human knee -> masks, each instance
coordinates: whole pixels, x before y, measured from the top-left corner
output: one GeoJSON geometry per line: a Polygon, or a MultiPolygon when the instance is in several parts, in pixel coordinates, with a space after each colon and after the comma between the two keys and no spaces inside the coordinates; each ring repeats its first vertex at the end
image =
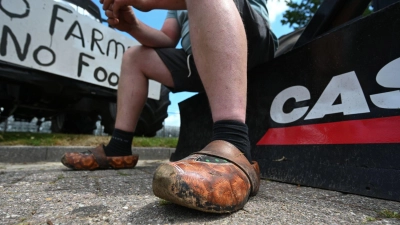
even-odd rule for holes
{"type": "Polygon", "coordinates": [[[127,52],[126,50],[123,56],[122,63],[125,64],[131,65],[133,64],[140,59],[139,55],[140,55],[141,48],[143,48],[143,46],[133,46],[129,48],[128,48],[127,52]]]}
{"type": "Polygon", "coordinates": [[[147,56],[146,52],[148,52],[150,48],[142,46],[132,46],[124,53],[122,61],[122,66],[129,67],[133,69],[137,69],[141,70],[145,69],[141,67],[144,67],[146,64],[146,56],[147,56]]]}

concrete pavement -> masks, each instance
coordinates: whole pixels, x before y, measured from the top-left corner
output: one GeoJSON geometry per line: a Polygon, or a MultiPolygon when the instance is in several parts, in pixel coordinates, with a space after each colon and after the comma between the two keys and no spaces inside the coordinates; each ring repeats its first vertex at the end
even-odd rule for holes
{"type": "Polygon", "coordinates": [[[217,215],[200,212],[175,205],[155,197],[152,193],[151,185],[153,172],[159,164],[166,161],[167,157],[163,159],[153,160],[141,159],[135,169],[127,170],[77,171],[70,170],[57,162],[41,162],[20,164],[0,163],[0,224],[400,224],[400,219],[389,218],[391,213],[400,212],[400,203],[331,191],[293,185],[265,180],[262,180],[260,190],[258,195],[250,199],[243,210],[230,214],[217,215]]]}
{"type": "MultiPolygon", "coordinates": [[[[60,162],[61,158],[65,152],[81,152],[86,151],[94,147],[70,146],[72,147],[58,146],[47,146],[43,147],[39,146],[0,146],[0,163],[21,163],[44,162],[60,162]]],[[[173,148],[149,147],[135,148],[131,149],[133,154],[139,154],[140,159],[151,160],[158,160],[169,159],[170,155],[176,150],[173,148]]]]}

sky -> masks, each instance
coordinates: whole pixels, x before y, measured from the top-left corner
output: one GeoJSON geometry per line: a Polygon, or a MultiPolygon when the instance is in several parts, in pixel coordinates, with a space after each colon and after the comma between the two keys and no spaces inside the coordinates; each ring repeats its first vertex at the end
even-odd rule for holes
{"type": "MultiPolygon", "coordinates": [[[[283,13],[287,8],[286,4],[284,0],[268,0],[267,6],[269,11],[271,29],[275,34],[278,38],[283,35],[289,33],[294,29],[288,27],[287,25],[283,26],[280,21],[283,13]]],[[[164,123],[165,126],[180,126],[180,119],[179,108],[178,103],[192,96],[197,93],[182,92],[182,93],[170,94],[170,98],[171,104],[168,109],[168,116],[164,123]]],[[[146,13],[135,10],[135,13],[138,19],[139,19],[146,24],[156,29],[160,29],[163,23],[166,16],[166,10],[154,10],[146,13]]],[[[92,0],[99,6],[101,10],[102,6],[99,2],[99,0],[92,0]]],[[[106,18],[102,9],[102,18],[106,18]]]]}

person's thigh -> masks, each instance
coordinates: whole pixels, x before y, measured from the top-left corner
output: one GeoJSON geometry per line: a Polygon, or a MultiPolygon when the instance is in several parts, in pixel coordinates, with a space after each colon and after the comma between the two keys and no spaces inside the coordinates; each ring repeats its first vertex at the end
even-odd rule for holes
{"type": "Polygon", "coordinates": [[[167,48],[156,48],[155,51],[159,57],[168,69],[171,75],[173,80],[174,86],[165,85],[173,92],[180,92],[184,91],[195,92],[204,92],[204,88],[200,78],[196,67],[192,55],[187,55],[183,49],[167,48]]]}
{"type": "Polygon", "coordinates": [[[133,71],[138,69],[142,73],[149,79],[157,81],[166,86],[174,87],[172,76],[166,65],[164,63],[153,48],[146,47],[142,46],[134,46],[129,49],[125,54],[123,62],[127,66],[131,68],[130,70],[133,71]]]}
{"type": "Polygon", "coordinates": [[[255,10],[251,6],[248,0],[233,0],[242,18],[244,24],[248,46],[248,69],[250,69],[261,63],[265,62],[273,58],[275,49],[273,38],[270,30],[268,22],[255,10]]]}

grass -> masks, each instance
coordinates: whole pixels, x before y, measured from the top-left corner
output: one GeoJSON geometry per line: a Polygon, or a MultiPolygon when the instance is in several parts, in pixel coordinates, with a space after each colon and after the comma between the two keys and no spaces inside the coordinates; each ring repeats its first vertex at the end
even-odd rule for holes
{"type": "Polygon", "coordinates": [[[389,210],[384,209],[386,210],[383,210],[379,212],[378,213],[378,217],[383,218],[393,218],[400,219],[400,214],[398,212],[394,212],[389,210]]]}
{"type": "Polygon", "coordinates": [[[159,204],[160,206],[172,204],[172,203],[166,200],[162,199],[160,199],[159,204]]]}
{"type": "MultiPolygon", "coordinates": [[[[35,133],[27,133],[8,132],[4,133],[0,133],[0,146],[14,146],[18,145],[29,146],[96,146],[102,143],[107,144],[110,138],[109,136],[79,135],[67,134],[57,134],[35,133]]],[[[138,147],[160,147],[175,148],[177,144],[178,138],[165,138],[155,137],[151,138],[143,137],[135,137],[133,142],[133,146],[138,147]]]]}
{"type": "Polygon", "coordinates": [[[131,175],[120,171],[117,171],[118,175],[123,176],[128,176],[131,175]]]}
{"type": "Polygon", "coordinates": [[[366,222],[372,222],[378,220],[376,218],[372,217],[367,217],[366,220],[366,222]]]}
{"type": "Polygon", "coordinates": [[[400,214],[397,212],[392,211],[385,209],[378,212],[376,217],[367,217],[365,222],[372,222],[383,219],[400,219],[400,214]]]}

